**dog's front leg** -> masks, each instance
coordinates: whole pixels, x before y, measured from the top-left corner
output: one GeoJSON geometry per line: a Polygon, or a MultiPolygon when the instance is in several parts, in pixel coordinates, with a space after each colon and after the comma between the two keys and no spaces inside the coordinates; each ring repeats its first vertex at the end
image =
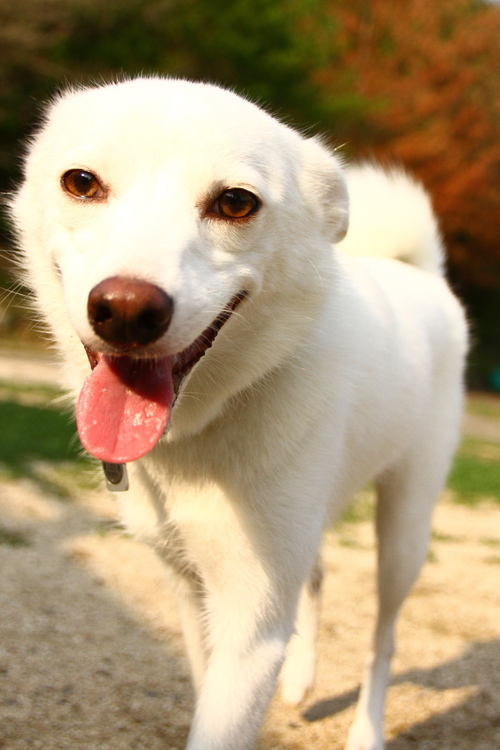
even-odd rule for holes
{"type": "Polygon", "coordinates": [[[229,651],[223,646],[213,651],[199,698],[188,743],[187,750],[245,750],[253,745],[265,712],[275,690],[276,681],[284,656],[287,638],[279,631],[269,631],[259,637],[258,641],[248,644],[237,653],[233,650],[229,651]]]}
{"type": "Polygon", "coordinates": [[[268,705],[275,691],[277,679],[292,630],[302,579],[299,566],[293,566],[294,572],[290,573],[290,557],[278,549],[284,541],[272,536],[252,542],[246,534],[241,535],[233,528],[237,537],[229,545],[227,537],[215,543],[215,564],[201,571],[205,587],[204,613],[209,657],[197,702],[187,750],[245,750],[252,747],[268,705]]]}
{"type": "MultiPolygon", "coordinates": [[[[274,596],[266,601],[266,597],[250,609],[245,603],[245,582],[241,581],[241,591],[236,598],[227,590],[227,595],[217,596],[218,602],[209,602],[212,637],[212,646],[207,668],[198,698],[187,750],[245,750],[253,745],[265,712],[276,688],[276,681],[283,661],[288,640],[292,631],[296,596],[287,602],[274,596]]],[[[255,597],[250,593],[249,598],[255,604],[255,597]]]]}

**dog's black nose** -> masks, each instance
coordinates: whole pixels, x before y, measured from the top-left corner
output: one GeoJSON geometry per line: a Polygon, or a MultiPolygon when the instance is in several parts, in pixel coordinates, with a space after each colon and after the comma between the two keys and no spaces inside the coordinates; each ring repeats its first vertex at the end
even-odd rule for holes
{"type": "Polygon", "coordinates": [[[105,279],[91,290],[88,300],[88,319],[96,334],[109,343],[121,349],[132,349],[149,344],[159,339],[168,329],[173,313],[173,299],[157,286],[145,281],[115,276],[105,279]]]}

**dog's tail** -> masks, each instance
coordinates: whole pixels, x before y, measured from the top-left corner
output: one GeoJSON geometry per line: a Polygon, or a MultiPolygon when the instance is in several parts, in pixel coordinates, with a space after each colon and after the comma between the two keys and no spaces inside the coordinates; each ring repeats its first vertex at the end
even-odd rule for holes
{"type": "Polygon", "coordinates": [[[436,218],[429,197],[421,184],[415,181],[400,168],[384,169],[374,164],[367,163],[348,167],[346,173],[350,205],[349,229],[345,238],[338,246],[341,251],[356,255],[370,255],[399,259],[433,273],[443,274],[445,254],[436,218]]]}

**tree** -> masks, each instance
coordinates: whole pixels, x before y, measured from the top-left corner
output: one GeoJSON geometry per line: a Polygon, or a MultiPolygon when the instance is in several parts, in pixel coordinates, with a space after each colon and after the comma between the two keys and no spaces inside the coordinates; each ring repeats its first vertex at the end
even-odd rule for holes
{"type": "Polygon", "coordinates": [[[384,160],[400,162],[421,178],[432,194],[449,251],[452,272],[462,285],[475,284],[500,287],[500,66],[497,61],[500,35],[500,8],[473,0],[409,0],[400,6],[389,0],[340,0],[329,5],[339,22],[344,43],[343,63],[354,71],[360,94],[376,103],[369,113],[369,128],[354,145],[358,154],[371,153],[384,160]]]}
{"type": "Polygon", "coordinates": [[[17,0],[15,6],[8,0],[0,0],[0,39],[4,61],[0,73],[0,181],[4,186],[16,171],[12,153],[15,142],[28,131],[37,114],[38,101],[46,99],[64,83],[110,80],[129,75],[160,73],[214,81],[233,88],[270,108],[284,119],[321,126],[333,119],[337,120],[339,129],[362,117],[363,103],[359,96],[351,96],[339,77],[336,88],[323,97],[314,76],[316,69],[330,66],[337,53],[335,21],[323,12],[324,0],[133,0],[17,0]]]}
{"type": "Polygon", "coordinates": [[[107,80],[127,75],[157,72],[215,81],[234,88],[268,107],[284,119],[326,133],[350,155],[375,156],[389,162],[401,162],[424,182],[432,195],[450,255],[450,270],[461,287],[500,288],[500,67],[497,62],[500,33],[500,7],[473,0],[333,0],[106,0],[0,0],[0,43],[3,51],[0,72],[0,189],[9,190],[18,177],[19,140],[29,132],[38,116],[39,104],[65,83],[107,80]]]}

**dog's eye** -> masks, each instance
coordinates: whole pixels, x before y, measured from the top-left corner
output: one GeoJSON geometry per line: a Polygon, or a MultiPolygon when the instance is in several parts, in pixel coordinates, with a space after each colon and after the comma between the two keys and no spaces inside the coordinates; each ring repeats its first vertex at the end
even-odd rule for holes
{"type": "Polygon", "coordinates": [[[65,172],[61,179],[61,184],[64,190],[75,197],[89,199],[100,197],[104,194],[103,188],[95,175],[85,170],[79,169],[73,169],[65,172]]]}
{"type": "Polygon", "coordinates": [[[240,219],[245,218],[256,212],[260,206],[260,201],[254,194],[249,191],[242,188],[233,188],[224,191],[216,200],[213,205],[212,210],[215,213],[229,219],[240,219]]]}

